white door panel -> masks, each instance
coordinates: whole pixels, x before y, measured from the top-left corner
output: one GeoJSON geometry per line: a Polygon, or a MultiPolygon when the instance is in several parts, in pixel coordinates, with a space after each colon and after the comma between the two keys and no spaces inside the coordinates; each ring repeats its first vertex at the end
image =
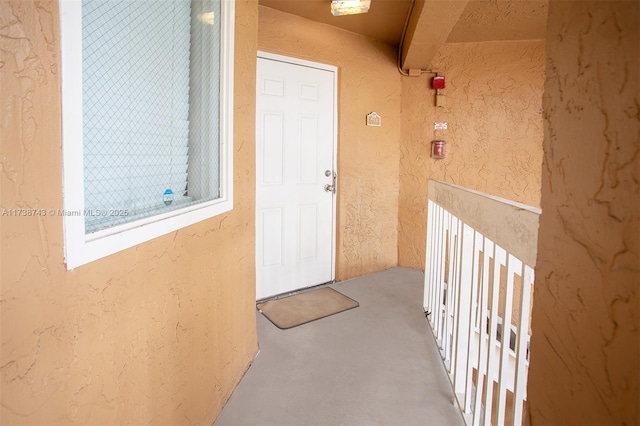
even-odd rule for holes
{"type": "Polygon", "coordinates": [[[330,281],[334,278],[333,262],[334,244],[334,193],[325,191],[325,185],[332,183],[334,171],[335,119],[335,72],[271,59],[258,58],[257,83],[256,133],[256,253],[257,295],[258,299],[330,281]],[[328,169],[330,176],[324,175],[328,169]]]}

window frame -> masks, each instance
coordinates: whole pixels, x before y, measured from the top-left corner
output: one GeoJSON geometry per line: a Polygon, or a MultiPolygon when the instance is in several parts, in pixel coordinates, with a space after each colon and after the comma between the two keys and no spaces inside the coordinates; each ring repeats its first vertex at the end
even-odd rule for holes
{"type": "Polygon", "coordinates": [[[221,0],[220,93],[220,132],[218,141],[220,150],[220,195],[217,199],[123,224],[90,234],[85,233],[83,137],[82,58],[82,17],[81,0],[60,0],[60,33],[61,65],[63,208],[55,213],[63,218],[65,263],[69,270],[229,211],[233,210],[233,99],[235,4],[233,0],[221,0]]]}

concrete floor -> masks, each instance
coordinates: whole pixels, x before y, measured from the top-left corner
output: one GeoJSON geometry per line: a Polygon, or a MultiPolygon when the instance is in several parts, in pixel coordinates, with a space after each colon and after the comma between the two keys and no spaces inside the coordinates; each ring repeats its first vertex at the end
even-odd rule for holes
{"type": "Polygon", "coordinates": [[[392,269],[330,286],[361,303],[360,307],[287,330],[279,330],[258,312],[257,321],[260,352],[214,424],[218,426],[239,425],[463,425],[462,416],[453,402],[451,388],[422,308],[423,272],[404,268],[392,269]]]}

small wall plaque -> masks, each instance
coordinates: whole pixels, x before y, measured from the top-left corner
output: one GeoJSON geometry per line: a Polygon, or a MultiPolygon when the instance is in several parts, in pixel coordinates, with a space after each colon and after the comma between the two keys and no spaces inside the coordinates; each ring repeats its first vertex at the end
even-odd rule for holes
{"type": "Polygon", "coordinates": [[[380,127],[381,125],[381,116],[375,112],[372,112],[368,114],[366,118],[367,126],[371,126],[380,127]]]}

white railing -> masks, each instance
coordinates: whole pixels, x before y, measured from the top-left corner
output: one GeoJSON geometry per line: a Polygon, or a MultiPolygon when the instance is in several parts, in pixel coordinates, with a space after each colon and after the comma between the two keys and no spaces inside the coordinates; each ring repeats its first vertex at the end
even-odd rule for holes
{"type": "Polygon", "coordinates": [[[424,305],[433,333],[438,345],[459,406],[468,425],[510,424],[521,425],[525,409],[530,337],[530,319],[537,241],[539,209],[495,197],[442,182],[430,181],[428,191],[428,215],[424,305]]]}

